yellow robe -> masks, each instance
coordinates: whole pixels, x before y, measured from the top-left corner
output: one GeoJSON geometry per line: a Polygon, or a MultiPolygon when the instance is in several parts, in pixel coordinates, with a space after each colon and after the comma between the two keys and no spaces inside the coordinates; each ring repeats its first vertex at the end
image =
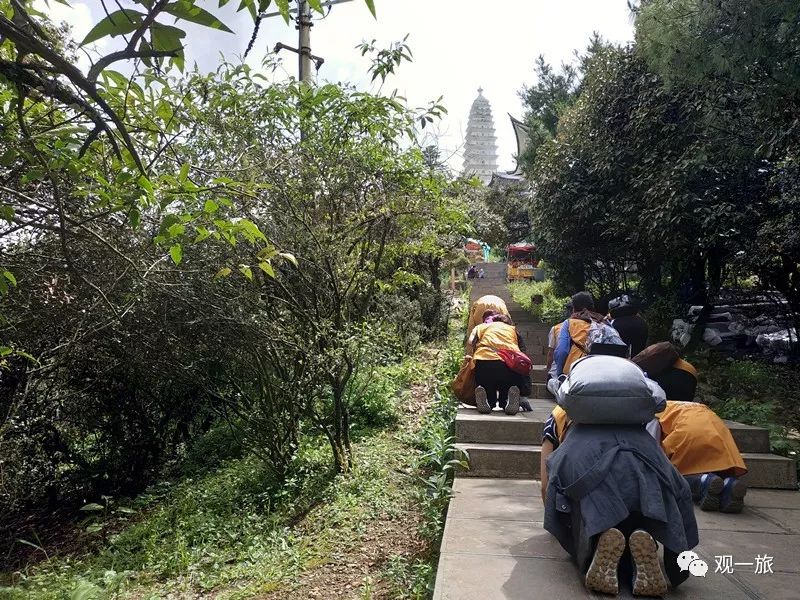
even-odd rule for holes
{"type": "Polygon", "coordinates": [[[492,310],[510,317],[506,304],[501,298],[493,295],[484,295],[474,302],[470,311],[470,315],[467,328],[467,343],[469,342],[474,328],[483,322],[482,317],[483,313],[488,310],[492,310]]]}
{"type": "Polygon", "coordinates": [[[682,475],[688,475],[733,470],[734,476],[740,476],[748,472],[743,459],[729,430],[724,423],[711,409],[701,403],[668,401],[666,409],[657,415],[662,429],[662,446],[667,456],[682,475]]]}
{"type": "Polygon", "coordinates": [[[473,360],[480,360],[489,361],[502,360],[495,350],[504,349],[520,352],[517,340],[517,333],[515,327],[501,322],[496,322],[488,324],[479,324],[472,333],[479,338],[477,342],[477,347],[473,356],[473,360]]]}

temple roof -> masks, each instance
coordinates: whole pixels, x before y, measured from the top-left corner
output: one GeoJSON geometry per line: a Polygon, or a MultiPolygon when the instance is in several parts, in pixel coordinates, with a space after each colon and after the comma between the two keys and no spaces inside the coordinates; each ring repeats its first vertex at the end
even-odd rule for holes
{"type": "Polygon", "coordinates": [[[515,156],[516,166],[512,173],[520,176],[524,176],[520,163],[520,157],[524,154],[527,149],[529,141],[529,128],[526,124],[509,114],[510,119],[513,127],[517,144],[517,152],[515,156]]]}

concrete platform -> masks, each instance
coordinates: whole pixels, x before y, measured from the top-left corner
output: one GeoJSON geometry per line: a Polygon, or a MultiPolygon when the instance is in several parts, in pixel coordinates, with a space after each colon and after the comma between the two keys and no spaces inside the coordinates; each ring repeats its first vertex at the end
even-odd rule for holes
{"type": "MultiPolygon", "coordinates": [[[[484,479],[458,478],[455,483],[455,495],[448,514],[443,540],[433,600],[529,600],[540,598],[557,600],[577,598],[609,598],[589,593],[584,587],[579,573],[567,554],[541,525],[543,515],[539,483],[532,480],[484,479]]],[[[745,511],[740,515],[696,512],[700,531],[700,546],[694,550],[710,565],[706,578],[692,578],[668,594],[667,598],[684,599],[767,600],[800,599],[800,562],[796,559],[800,545],[800,492],[754,490],[748,493],[745,511]],[[732,574],[715,573],[716,556],[731,555],[734,562],[755,562],[756,555],[773,557],[773,574],[755,574],[753,566],[735,566],[732,574]]],[[[618,598],[632,598],[629,588],[624,585],[618,598]]]]}

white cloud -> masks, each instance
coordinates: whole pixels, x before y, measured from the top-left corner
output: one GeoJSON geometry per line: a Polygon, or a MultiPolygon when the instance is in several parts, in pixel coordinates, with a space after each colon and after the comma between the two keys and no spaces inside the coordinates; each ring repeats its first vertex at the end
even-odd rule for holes
{"type": "MultiPolygon", "coordinates": [[[[501,168],[511,169],[516,148],[512,129],[507,114],[520,116],[523,111],[518,93],[522,86],[533,82],[533,64],[539,53],[555,64],[571,60],[575,49],[584,49],[593,31],[598,31],[609,41],[623,43],[633,38],[632,25],[626,0],[564,0],[560,2],[499,0],[489,3],[472,0],[377,0],[378,20],[374,20],[362,1],[356,0],[352,3],[335,6],[330,16],[317,22],[312,31],[312,51],[326,59],[319,78],[333,81],[348,80],[369,88],[368,63],[354,48],[361,41],[375,38],[385,44],[402,39],[408,32],[415,62],[402,65],[397,76],[386,82],[385,89],[396,89],[413,104],[422,105],[442,95],[449,114],[438,128],[443,133],[440,141],[446,154],[461,147],[469,109],[481,85],[492,106],[498,138],[501,168]]],[[[296,46],[296,32],[277,19],[265,27],[264,46],[272,47],[277,40],[296,46]]],[[[286,67],[293,73],[294,56],[286,55],[286,67]]],[[[455,157],[450,166],[460,168],[461,160],[455,157]]]]}
{"type": "MultiPolygon", "coordinates": [[[[450,114],[436,127],[445,155],[460,148],[470,107],[481,85],[491,103],[498,137],[501,169],[512,169],[516,147],[507,112],[520,117],[523,109],[517,94],[523,85],[533,83],[533,63],[540,53],[553,64],[571,60],[575,49],[584,49],[593,30],[612,42],[623,43],[632,39],[632,25],[626,0],[495,0],[491,3],[466,0],[376,0],[378,19],[374,20],[362,0],[355,1],[335,6],[327,18],[316,20],[312,33],[312,52],[326,59],[319,76],[320,80],[349,81],[369,90],[368,63],[354,47],[362,41],[375,38],[383,45],[402,39],[408,32],[415,62],[402,65],[397,75],[386,82],[385,90],[396,89],[414,105],[424,105],[442,95],[450,114]]],[[[205,71],[215,70],[222,52],[231,60],[245,52],[254,24],[246,12],[236,13],[237,1],[217,10],[217,0],[207,0],[206,7],[237,33],[229,34],[182,22],[181,26],[187,30],[187,66],[195,62],[205,71]]],[[[50,12],[58,20],[65,20],[73,26],[76,38],[80,40],[103,15],[100,5],[73,2],[72,9],[51,1],[50,12]]],[[[254,64],[279,41],[296,47],[298,35],[293,25],[286,25],[281,18],[265,19],[249,63],[254,64]]],[[[277,74],[278,78],[296,74],[296,55],[283,51],[283,67],[277,74]]],[[[461,168],[460,158],[451,159],[452,167],[461,168]]]]}
{"type": "MultiPolygon", "coordinates": [[[[55,23],[65,22],[71,27],[73,39],[79,42],[87,35],[96,22],[91,10],[88,5],[82,2],[72,2],[70,7],[54,1],[47,3],[43,0],[36,0],[35,9],[47,15],[55,23]]],[[[88,69],[91,63],[88,58],[83,52],[78,52],[78,67],[84,70],[88,69]]],[[[98,41],[93,47],[99,50],[104,49],[107,40],[103,39],[98,41]]]]}

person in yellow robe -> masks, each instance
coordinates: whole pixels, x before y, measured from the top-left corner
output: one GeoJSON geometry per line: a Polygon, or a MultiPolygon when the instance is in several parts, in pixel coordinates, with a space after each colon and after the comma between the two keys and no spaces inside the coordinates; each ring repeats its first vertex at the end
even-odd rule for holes
{"type": "Polygon", "coordinates": [[[510,318],[501,314],[495,314],[488,318],[488,322],[476,326],[472,332],[468,347],[471,352],[475,367],[476,393],[475,391],[476,407],[480,413],[491,413],[496,403],[509,415],[515,415],[520,409],[521,390],[525,387],[525,377],[511,370],[500,357],[497,351],[502,349],[520,352],[525,349],[520,347],[521,340],[510,318]]]}
{"type": "Polygon", "coordinates": [[[468,345],[475,327],[480,324],[484,323],[487,313],[492,313],[501,314],[510,317],[509,312],[505,303],[500,297],[493,295],[484,295],[476,300],[471,307],[466,332],[466,340],[468,345]]]}
{"type": "MultiPolygon", "coordinates": [[[[698,502],[702,510],[735,513],[741,512],[747,490],[746,484],[738,478],[747,473],[747,468],[730,431],[721,419],[706,405],[693,402],[667,401],[667,406],[648,426],[648,430],[660,443],[670,461],[689,483],[694,500],[698,502]]],[[[545,459],[564,440],[572,424],[567,414],[560,406],[556,406],[544,426],[541,454],[541,473],[546,473],[545,459]]],[[[543,497],[546,492],[543,475],[543,497]]]]}
{"type": "Polygon", "coordinates": [[[689,483],[695,500],[699,502],[701,510],[734,513],[742,512],[747,486],[738,478],[747,473],[747,468],[730,431],[722,420],[706,405],[694,402],[668,401],[666,409],[657,415],[657,419],[648,424],[648,430],[659,440],[668,458],[689,483]]]}

